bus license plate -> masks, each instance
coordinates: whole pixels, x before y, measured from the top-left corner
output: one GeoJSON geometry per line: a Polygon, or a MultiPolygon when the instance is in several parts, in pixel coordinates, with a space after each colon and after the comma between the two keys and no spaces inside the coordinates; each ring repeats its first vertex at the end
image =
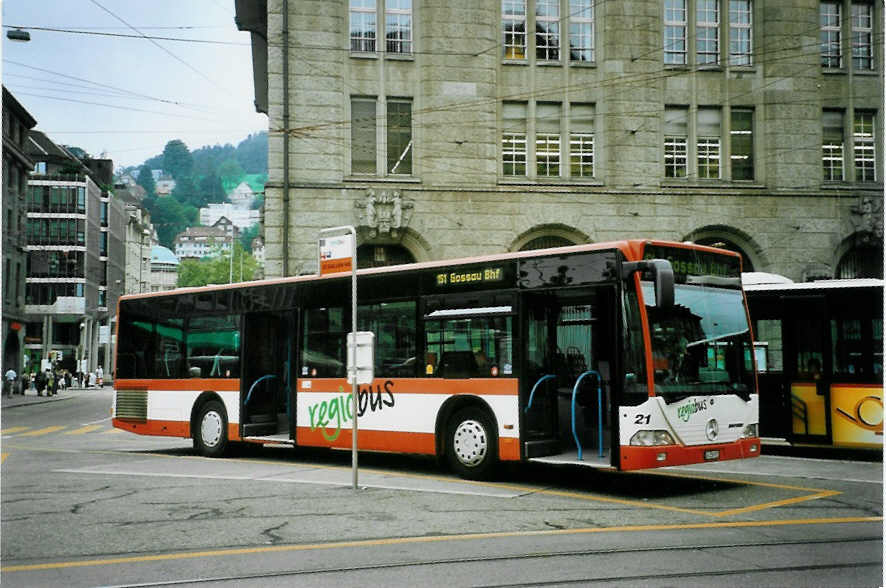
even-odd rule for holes
{"type": "Polygon", "coordinates": [[[707,460],[718,460],[720,454],[719,450],[706,450],[704,453],[704,459],[707,460]]]}

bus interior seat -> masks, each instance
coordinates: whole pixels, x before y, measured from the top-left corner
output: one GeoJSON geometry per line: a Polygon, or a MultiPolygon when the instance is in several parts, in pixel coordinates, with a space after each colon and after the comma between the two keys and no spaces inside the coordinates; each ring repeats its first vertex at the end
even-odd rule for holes
{"type": "Polygon", "coordinates": [[[451,351],[442,353],[437,370],[437,374],[441,377],[469,377],[475,374],[478,368],[474,354],[470,351],[451,351]]]}

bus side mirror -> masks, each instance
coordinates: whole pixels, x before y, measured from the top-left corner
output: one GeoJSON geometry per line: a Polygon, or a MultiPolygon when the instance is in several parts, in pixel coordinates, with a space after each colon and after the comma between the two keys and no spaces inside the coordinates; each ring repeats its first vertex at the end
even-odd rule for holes
{"type": "Polygon", "coordinates": [[[651,271],[653,275],[655,290],[656,306],[660,308],[667,308],[674,305],[674,275],[672,266],[668,260],[660,259],[651,259],[642,261],[622,263],[622,278],[627,279],[631,277],[635,271],[651,271]]]}

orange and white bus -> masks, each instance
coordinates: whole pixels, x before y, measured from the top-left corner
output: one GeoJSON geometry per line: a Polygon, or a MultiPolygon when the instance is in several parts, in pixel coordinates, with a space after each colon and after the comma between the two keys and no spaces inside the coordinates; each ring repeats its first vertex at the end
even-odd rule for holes
{"type": "MultiPolygon", "coordinates": [[[[374,380],[358,392],[358,443],[361,450],[427,454],[444,458],[461,476],[481,477],[499,460],[532,460],[575,463],[625,470],[751,457],[759,454],[757,394],[748,316],[740,278],[740,258],[731,252],[691,244],[633,240],[358,270],[358,330],[375,333],[374,380]]],[[[195,449],[206,456],[220,456],[231,443],[250,442],[338,448],[351,448],[351,385],[346,378],[347,336],[351,322],[351,273],[290,278],[122,297],[119,302],[113,426],[139,434],[193,438],[195,449]]]]}
{"type": "Polygon", "coordinates": [[[883,325],[884,281],[879,279],[824,280],[805,283],[794,283],[779,276],[750,274],[745,276],[745,288],[754,329],[761,403],[761,436],[774,441],[785,441],[795,445],[814,445],[883,450],[883,325]]]}

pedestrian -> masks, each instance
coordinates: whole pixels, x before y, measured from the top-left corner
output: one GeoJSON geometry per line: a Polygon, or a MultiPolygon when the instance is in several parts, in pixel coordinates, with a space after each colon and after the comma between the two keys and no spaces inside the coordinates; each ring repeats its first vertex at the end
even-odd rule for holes
{"type": "Polygon", "coordinates": [[[90,388],[95,386],[96,381],[96,377],[95,372],[89,372],[88,376],[88,380],[87,387],[90,388]]]}
{"type": "Polygon", "coordinates": [[[29,386],[29,390],[37,391],[36,378],[36,373],[32,371],[30,374],[29,386]]]}
{"type": "Polygon", "coordinates": [[[103,387],[103,370],[102,366],[98,366],[96,371],[96,375],[97,385],[99,388],[103,387]]]}
{"type": "Polygon", "coordinates": [[[10,368],[4,375],[4,389],[8,397],[12,397],[15,383],[17,378],[17,374],[13,368],[10,368]]]}
{"type": "Polygon", "coordinates": [[[52,370],[48,369],[46,371],[46,396],[52,396],[56,388],[56,381],[55,376],[52,370]]]}

